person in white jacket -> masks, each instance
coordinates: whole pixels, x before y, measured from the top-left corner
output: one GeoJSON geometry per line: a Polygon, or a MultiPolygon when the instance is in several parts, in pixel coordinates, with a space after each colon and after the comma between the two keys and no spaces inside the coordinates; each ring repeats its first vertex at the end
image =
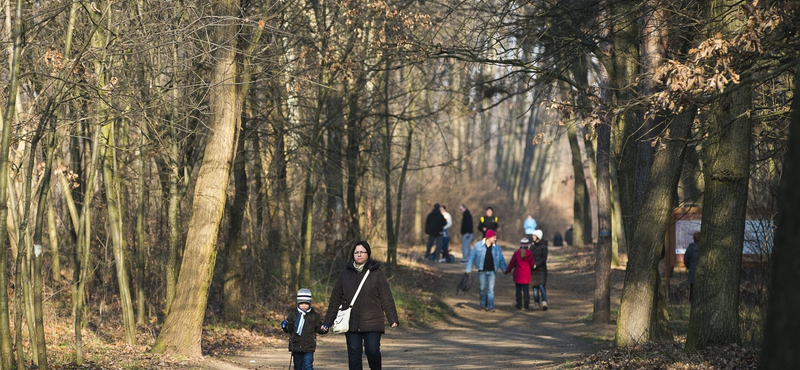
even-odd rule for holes
{"type": "Polygon", "coordinates": [[[446,262],[448,258],[449,254],[449,246],[450,236],[449,231],[453,223],[452,217],[446,209],[446,205],[441,205],[440,210],[446,221],[446,225],[444,226],[442,236],[443,236],[442,249],[442,253],[439,262],[446,262]]]}

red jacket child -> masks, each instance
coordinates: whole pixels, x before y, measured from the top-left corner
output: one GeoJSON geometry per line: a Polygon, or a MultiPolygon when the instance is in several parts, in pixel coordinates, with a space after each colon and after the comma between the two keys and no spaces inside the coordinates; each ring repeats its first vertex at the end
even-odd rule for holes
{"type": "Polygon", "coordinates": [[[529,244],[521,243],[520,250],[515,251],[505,271],[505,275],[509,273],[513,270],[513,279],[516,284],[529,284],[531,280],[531,270],[535,263],[533,256],[529,248],[529,244]]]}

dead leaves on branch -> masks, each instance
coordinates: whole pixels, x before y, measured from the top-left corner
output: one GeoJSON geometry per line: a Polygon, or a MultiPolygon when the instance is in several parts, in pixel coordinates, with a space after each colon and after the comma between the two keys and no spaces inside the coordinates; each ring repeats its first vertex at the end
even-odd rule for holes
{"type": "Polygon", "coordinates": [[[685,61],[669,60],[656,70],[652,79],[666,88],[655,94],[653,100],[656,106],[678,112],[682,110],[681,101],[694,99],[722,92],[729,86],[740,83],[742,71],[748,69],[765,51],[764,44],[782,36],[774,32],[788,21],[782,12],[773,8],[765,10],[758,10],[751,6],[743,9],[741,16],[747,16],[746,24],[738,34],[726,37],[719,33],[690,50],[685,61]]]}

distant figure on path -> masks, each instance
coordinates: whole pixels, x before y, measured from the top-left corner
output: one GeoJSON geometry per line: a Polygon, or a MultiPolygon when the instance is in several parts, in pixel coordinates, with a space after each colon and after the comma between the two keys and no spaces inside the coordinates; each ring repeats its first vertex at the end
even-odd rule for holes
{"type": "Polygon", "coordinates": [[[529,249],[530,241],[527,237],[523,237],[520,241],[520,249],[515,251],[505,271],[505,275],[509,273],[513,270],[513,277],[516,288],[516,309],[520,310],[524,308],[526,311],[530,311],[530,304],[529,285],[531,281],[531,272],[532,268],[535,264],[532,254],[529,249]]]}
{"type": "Polygon", "coordinates": [[[493,215],[493,207],[487,207],[485,211],[485,215],[480,217],[478,228],[483,233],[483,237],[486,238],[486,234],[488,230],[491,230],[497,232],[499,227],[498,221],[498,217],[493,215]]]}
{"type": "Polygon", "coordinates": [[[441,259],[438,260],[438,262],[447,262],[449,254],[450,230],[453,222],[452,217],[446,209],[446,205],[441,205],[440,208],[442,215],[446,218],[446,223],[443,228],[442,235],[443,236],[441,252],[441,259]]]}
{"type": "Polygon", "coordinates": [[[468,275],[471,271],[474,264],[479,273],[480,303],[481,308],[487,311],[495,312],[494,291],[497,270],[505,271],[506,267],[506,263],[499,246],[496,243],[497,237],[495,231],[489,229],[486,233],[486,237],[475,244],[468,260],[465,271],[468,275]]]}
{"type": "Polygon", "coordinates": [[[474,236],[474,229],[473,220],[470,212],[463,203],[460,207],[462,214],[462,218],[460,232],[462,236],[462,257],[461,264],[466,264],[468,260],[471,248],[471,242],[474,236]]]}
{"type": "Polygon", "coordinates": [[[432,210],[428,215],[425,222],[425,232],[429,235],[426,249],[425,258],[428,259],[432,257],[431,252],[431,248],[435,243],[437,251],[439,249],[442,241],[442,231],[447,222],[440,210],[440,204],[435,203],[432,210]]]}
{"type": "Polygon", "coordinates": [[[564,236],[564,240],[568,245],[572,246],[573,244],[573,228],[571,225],[565,232],[564,236]]]}
{"type": "Polygon", "coordinates": [[[547,266],[546,264],[548,253],[547,241],[541,239],[543,234],[542,230],[536,229],[533,234],[533,245],[531,249],[535,263],[533,270],[532,269],[531,281],[533,289],[534,302],[541,305],[542,310],[546,311],[548,308],[547,302],[546,287],[548,275],[547,266]]]}
{"type": "Polygon", "coordinates": [[[528,214],[523,224],[524,231],[530,240],[531,239],[534,231],[537,229],[537,223],[533,217],[532,214],[528,214]]]}
{"type": "Polygon", "coordinates": [[[697,266],[698,258],[700,236],[700,232],[694,232],[693,235],[693,242],[687,248],[684,255],[684,263],[688,271],[689,291],[689,299],[691,303],[693,294],[693,288],[695,280],[695,275],[697,266]]]}

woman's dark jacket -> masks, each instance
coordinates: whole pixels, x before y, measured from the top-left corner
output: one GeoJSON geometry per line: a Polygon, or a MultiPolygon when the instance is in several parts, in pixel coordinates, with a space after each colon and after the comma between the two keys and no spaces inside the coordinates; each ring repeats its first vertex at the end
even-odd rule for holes
{"type": "Polygon", "coordinates": [[[287,327],[283,331],[290,334],[289,347],[289,351],[294,352],[315,352],[316,346],[316,333],[322,334],[326,333],[320,329],[322,325],[320,314],[311,308],[306,314],[302,332],[300,335],[296,334],[296,323],[300,315],[297,308],[291,311],[286,319],[288,323],[287,327]]]}
{"type": "Polygon", "coordinates": [[[426,234],[433,236],[439,236],[442,232],[447,223],[447,221],[441,212],[438,208],[434,208],[428,215],[426,218],[425,226],[425,230],[426,234]]]}
{"type": "Polygon", "coordinates": [[[385,332],[385,317],[389,323],[399,323],[396,307],[388,282],[383,272],[380,268],[380,262],[369,259],[361,274],[356,270],[351,259],[342,272],[332,292],[327,313],[323,322],[326,326],[332,326],[340,305],[347,306],[355,293],[368,268],[370,272],[356,300],[351,312],[349,327],[349,332],[385,332]]]}
{"type": "Polygon", "coordinates": [[[548,253],[547,241],[538,243],[531,246],[531,250],[536,266],[532,271],[531,278],[531,283],[533,286],[542,285],[546,286],[548,273],[546,264],[548,253]]]}

